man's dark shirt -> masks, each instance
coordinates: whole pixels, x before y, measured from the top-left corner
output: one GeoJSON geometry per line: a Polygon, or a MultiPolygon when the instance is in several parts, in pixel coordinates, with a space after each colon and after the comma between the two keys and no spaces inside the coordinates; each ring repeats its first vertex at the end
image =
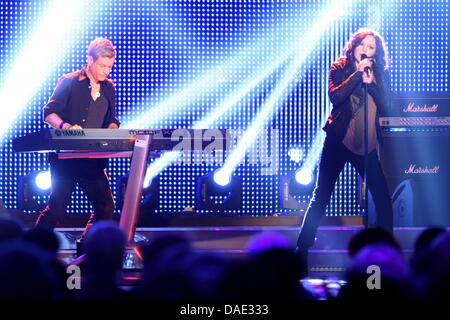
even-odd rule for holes
{"type": "Polygon", "coordinates": [[[102,127],[103,121],[107,112],[108,106],[108,101],[101,90],[100,95],[95,101],[91,98],[89,106],[88,115],[83,127],[86,128],[98,128],[102,127]]]}
{"type": "MultiPolygon", "coordinates": [[[[55,113],[59,115],[63,121],[67,122],[73,125],[77,124],[84,128],[87,120],[92,99],[90,85],[90,81],[85,72],[85,66],[81,70],[62,76],[58,82],[54,91],[48,103],[43,109],[43,114],[44,120],[50,113],[55,113]]],[[[120,124],[116,117],[115,106],[115,95],[114,86],[111,80],[107,79],[101,82],[100,92],[107,101],[107,109],[102,124],[96,128],[106,128],[112,123],[120,124]]]]}
{"type": "MultiPolygon", "coordinates": [[[[115,110],[115,94],[113,82],[108,79],[101,82],[100,91],[100,97],[94,102],[91,95],[90,81],[86,74],[85,66],[81,70],[62,76],[58,82],[54,91],[48,103],[43,109],[43,115],[44,119],[50,114],[54,113],[61,117],[62,120],[72,125],[77,124],[84,128],[107,128],[112,123],[120,124],[116,117],[115,110]],[[91,109],[98,107],[101,109],[91,109]]],[[[49,153],[49,161],[52,165],[54,172],[58,171],[58,175],[62,176],[66,174],[72,175],[95,176],[102,173],[102,169],[106,168],[107,163],[107,159],[66,159],[62,160],[58,159],[54,153],[49,153]]]]}

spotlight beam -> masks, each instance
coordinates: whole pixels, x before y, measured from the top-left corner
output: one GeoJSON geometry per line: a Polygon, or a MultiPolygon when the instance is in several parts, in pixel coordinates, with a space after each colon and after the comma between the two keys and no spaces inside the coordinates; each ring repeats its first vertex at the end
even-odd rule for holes
{"type": "Polygon", "coordinates": [[[259,133],[264,127],[266,123],[270,120],[277,109],[280,101],[294,79],[296,78],[298,71],[305,61],[308,56],[313,50],[320,37],[332,22],[348,10],[348,7],[352,1],[348,0],[344,2],[335,3],[326,9],[324,11],[314,23],[306,34],[306,37],[301,39],[298,44],[298,50],[299,54],[295,56],[289,68],[285,73],[283,77],[271,94],[263,106],[253,122],[247,130],[235,149],[230,155],[224,165],[220,170],[225,175],[231,176],[232,173],[245,156],[247,149],[253,144],[259,133]]]}
{"type": "MultiPolygon", "coordinates": [[[[267,67],[261,73],[239,89],[225,101],[221,103],[218,107],[211,111],[209,115],[204,118],[193,125],[193,129],[206,129],[211,127],[213,123],[217,120],[243,98],[262,81],[273,72],[273,70],[281,64],[287,58],[283,57],[267,67]]],[[[152,179],[155,177],[172,163],[181,157],[180,152],[168,152],[153,162],[147,169],[146,176],[144,180],[144,186],[148,186],[152,179]]]]}
{"type": "Polygon", "coordinates": [[[177,109],[179,105],[183,104],[184,105],[193,99],[197,94],[198,87],[206,89],[211,83],[218,84],[222,81],[217,77],[220,73],[217,69],[209,72],[187,86],[178,91],[177,93],[169,97],[162,102],[150,108],[146,113],[129,123],[122,125],[126,128],[133,128],[154,127],[158,125],[159,121],[177,109]],[[183,102],[180,102],[182,98],[183,102]]]}
{"type": "MultiPolygon", "coordinates": [[[[322,150],[321,146],[322,146],[325,138],[325,134],[320,126],[317,131],[314,140],[309,149],[309,152],[302,166],[299,170],[306,170],[313,171],[315,167],[319,160],[322,150]]],[[[330,105],[328,95],[326,95],[326,103],[327,108],[324,114],[324,119],[319,123],[324,123],[329,113],[330,105]]]]}
{"type": "Polygon", "coordinates": [[[2,110],[2,117],[0,117],[0,138],[2,139],[11,124],[20,113],[34,93],[48,74],[59,58],[61,50],[61,41],[66,37],[68,32],[79,25],[77,17],[81,13],[85,0],[77,1],[61,1],[55,0],[48,11],[46,15],[41,18],[41,23],[29,42],[25,44],[25,48],[18,56],[15,63],[0,90],[0,98],[2,110]]]}
{"type": "MultiPolygon", "coordinates": [[[[234,68],[239,65],[238,58],[234,58],[229,62],[217,67],[182,89],[162,102],[152,107],[143,115],[122,127],[131,128],[152,127],[157,126],[160,120],[177,110],[181,105],[184,106],[200,95],[205,95],[221,84],[228,81],[223,75],[225,69],[234,68]],[[201,88],[201,94],[198,93],[201,88]]],[[[230,97],[215,108],[217,114],[212,113],[209,117],[210,120],[204,120],[199,123],[206,129],[204,123],[216,120],[230,109],[253,89],[276,69],[288,59],[289,55],[285,54],[266,67],[259,73],[257,77],[253,77],[242,86],[229,96],[230,97]]],[[[241,51],[237,56],[243,56],[241,51]]],[[[248,51],[248,49],[242,51],[248,51]]]]}
{"type": "MultiPolygon", "coordinates": [[[[129,128],[138,128],[159,126],[159,122],[164,118],[185,106],[197,97],[204,96],[223,83],[230,81],[224,76],[225,72],[232,77],[232,73],[240,74],[240,70],[247,68],[256,68],[251,64],[257,64],[259,67],[259,61],[256,62],[252,60],[248,63],[243,63],[242,57],[253,56],[259,51],[261,47],[266,47],[267,38],[264,36],[252,44],[241,50],[228,60],[202,76],[163,101],[155,106],[151,106],[147,112],[133,121],[122,125],[122,127],[129,128]]],[[[269,54],[274,57],[279,57],[268,66],[263,66],[256,77],[253,77],[234,93],[225,101],[215,108],[218,115],[210,114],[211,119],[219,118],[222,115],[250,92],[254,88],[269,75],[286,62],[295,50],[297,49],[295,44],[291,48],[283,49],[283,46],[276,46],[276,49],[269,54]]],[[[280,30],[271,32],[275,38],[283,39],[282,35],[285,31],[282,27],[280,30]],[[279,37],[275,33],[280,33],[279,37]]],[[[293,25],[293,19],[298,19],[295,17],[285,23],[288,25],[293,25]]],[[[201,122],[202,128],[207,128],[203,123],[210,120],[202,120],[205,122],[201,122]]]]}
{"type": "MultiPolygon", "coordinates": [[[[303,166],[299,170],[305,168],[309,170],[313,170],[319,160],[322,149],[321,145],[322,146],[325,138],[325,134],[322,130],[320,125],[317,131],[315,138],[312,144],[307,157],[303,166]]],[[[382,18],[381,14],[382,10],[380,7],[383,4],[377,3],[369,7],[369,12],[366,24],[368,26],[370,26],[374,29],[380,29],[382,22],[382,18]]],[[[323,95],[326,99],[326,109],[324,113],[324,117],[320,123],[321,125],[325,122],[327,117],[330,112],[331,106],[327,91],[323,95]]]]}
{"type": "MultiPolygon", "coordinates": [[[[268,66],[254,78],[253,78],[236,91],[235,93],[231,95],[217,107],[212,110],[204,119],[194,123],[192,127],[195,129],[205,129],[209,128],[224,114],[232,108],[262,81],[266,78],[288,58],[288,56],[283,56],[268,66]]],[[[167,152],[160,158],[154,161],[147,169],[146,176],[144,180],[144,186],[148,186],[152,179],[155,177],[172,163],[181,157],[180,152],[167,152]]]]}
{"type": "MultiPolygon", "coordinates": [[[[236,149],[218,173],[219,176],[224,175],[231,176],[234,169],[241,161],[244,156],[247,149],[254,141],[258,132],[262,129],[267,120],[274,112],[275,106],[280,98],[297,74],[299,68],[312,50],[318,40],[318,34],[322,34],[335,19],[347,10],[352,1],[346,0],[336,4],[325,10],[323,14],[317,20],[307,34],[306,41],[308,44],[305,48],[305,39],[301,39],[293,48],[290,52],[284,54],[267,67],[253,79],[243,86],[211,112],[207,117],[193,125],[193,128],[208,128],[223,115],[275,70],[281,66],[293,53],[298,52],[302,53],[295,56],[290,68],[281,82],[275,90],[275,94],[271,95],[257,118],[246,133],[236,149]],[[220,171],[225,168],[225,171],[220,171]]],[[[148,185],[153,178],[181,156],[179,153],[166,153],[160,158],[156,160],[148,167],[144,185],[148,185]]],[[[172,106],[178,101],[178,94],[156,108],[161,111],[158,113],[153,107],[147,114],[154,113],[162,115],[165,108],[172,106]]],[[[199,84],[190,86],[182,91],[187,94],[199,84]]],[[[209,73],[204,79],[213,79],[214,74],[209,73]]],[[[139,124],[143,122],[133,122],[132,127],[139,124]]]]}

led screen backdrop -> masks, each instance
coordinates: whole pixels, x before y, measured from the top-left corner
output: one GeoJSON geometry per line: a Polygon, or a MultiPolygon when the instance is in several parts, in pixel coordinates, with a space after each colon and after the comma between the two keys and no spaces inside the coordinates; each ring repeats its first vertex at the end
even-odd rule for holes
{"type": "MultiPolygon", "coordinates": [[[[7,208],[17,208],[18,177],[34,171],[48,169],[45,154],[14,154],[11,149],[11,139],[46,127],[41,118],[41,110],[50,96],[59,77],[63,74],[79,69],[86,61],[86,47],[97,36],[108,37],[115,45],[119,53],[111,77],[116,84],[117,110],[123,128],[226,128],[232,130],[234,152],[206,163],[196,156],[186,156],[173,161],[153,159],[150,168],[155,176],[159,174],[160,204],[157,211],[168,214],[195,207],[195,178],[227,165],[232,174],[241,177],[243,184],[242,209],[231,212],[238,214],[269,215],[285,211],[279,204],[279,178],[303,166],[315,169],[324,137],[321,127],[330,107],[327,97],[327,75],[329,66],[340,54],[351,33],[364,26],[373,27],[385,37],[390,53],[393,91],[399,93],[413,92],[436,93],[449,92],[449,1],[288,1],[225,0],[195,1],[162,0],[142,1],[0,1],[0,85],[1,121],[0,198],[7,208]]],[[[353,215],[359,213],[356,195],[356,172],[348,165],[340,176],[327,215],[353,215]]],[[[108,171],[113,189],[117,179],[128,172],[130,159],[111,159],[108,171]]],[[[77,190],[68,211],[87,213],[90,209],[84,196],[77,190]]],[[[308,201],[311,194],[298,197],[298,201],[308,201]]]]}

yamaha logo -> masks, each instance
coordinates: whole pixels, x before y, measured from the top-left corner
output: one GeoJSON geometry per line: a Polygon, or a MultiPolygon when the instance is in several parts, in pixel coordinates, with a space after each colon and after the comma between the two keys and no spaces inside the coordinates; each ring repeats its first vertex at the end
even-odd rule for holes
{"type": "Polygon", "coordinates": [[[86,136],[86,134],[84,130],[55,130],[54,132],[56,137],[73,137],[86,136]]]}

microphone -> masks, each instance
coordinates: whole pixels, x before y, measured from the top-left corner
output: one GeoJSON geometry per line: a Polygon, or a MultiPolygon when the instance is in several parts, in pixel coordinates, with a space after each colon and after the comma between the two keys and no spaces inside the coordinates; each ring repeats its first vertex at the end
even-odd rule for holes
{"type": "MultiPolygon", "coordinates": [[[[367,66],[364,68],[364,72],[369,76],[371,75],[372,71],[372,69],[368,66],[367,66]]],[[[361,60],[367,59],[368,58],[366,54],[362,54],[361,56],[361,60]]]]}

